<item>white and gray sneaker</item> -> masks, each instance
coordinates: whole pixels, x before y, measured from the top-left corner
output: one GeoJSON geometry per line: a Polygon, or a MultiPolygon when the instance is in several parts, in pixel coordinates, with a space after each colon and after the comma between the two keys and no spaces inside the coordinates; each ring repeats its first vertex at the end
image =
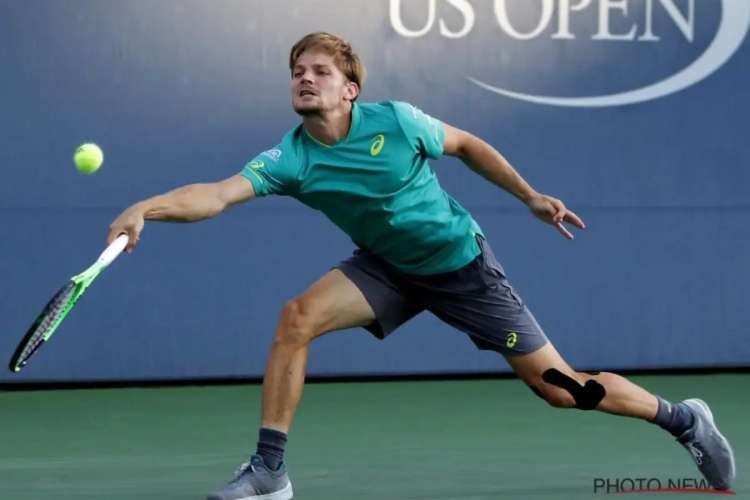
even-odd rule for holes
{"type": "Polygon", "coordinates": [[[225,486],[210,493],[205,500],[291,500],[293,496],[292,486],[287,473],[285,465],[282,463],[278,471],[273,471],[268,468],[260,456],[253,455],[249,463],[244,463],[235,473],[234,479],[225,486]]]}
{"type": "Polygon", "coordinates": [[[682,402],[694,414],[694,425],[676,440],[687,449],[698,468],[704,477],[712,487],[718,490],[729,490],[735,478],[735,463],[732,449],[728,441],[719,431],[715,423],[710,409],[706,403],[699,399],[689,399],[682,402]]]}

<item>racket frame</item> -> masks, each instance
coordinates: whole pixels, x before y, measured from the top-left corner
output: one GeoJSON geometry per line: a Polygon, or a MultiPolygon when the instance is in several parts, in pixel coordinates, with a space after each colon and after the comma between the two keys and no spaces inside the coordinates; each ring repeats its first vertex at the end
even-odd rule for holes
{"type": "Polygon", "coordinates": [[[10,360],[9,367],[10,371],[15,373],[21,370],[41,347],[52,336],[83,294],[104,269],[111,264],[124,249],[128,241],[128,235],[121,234],[104,250],[96,261],[84,271],[70,278],[68,282],[56,292],[54,296],[49,300],[19,343],[10,360]],[[27,350],[30,341],[38,336],[38,331],[63,295],[72,288],[73,293],[49,325],[31,350],[27,350]]]}

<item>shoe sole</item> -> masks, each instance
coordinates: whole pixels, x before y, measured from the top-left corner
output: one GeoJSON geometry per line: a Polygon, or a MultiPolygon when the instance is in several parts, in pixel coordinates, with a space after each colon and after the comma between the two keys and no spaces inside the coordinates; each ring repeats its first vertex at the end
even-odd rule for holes
{"type": "Polygon", "coordinates": [[[720,439],[723,444],[729,452],[731,472],[730,475],[732,482],[736,476],[735,462],[733,449],[728,441],[719,430],[715,423],[714,418],[709,406],[702,400],[697,398],[692,398],[684,401],[688,406],[692,406],[689,403],[699,406],[707,418],[711,426],[713,431],[720,439]]]}
{"type": "Polygon", "coordinates": [[[288,483],[286,487],[276,492],[260,495],[253,495],[253,496],[237,498],[236,500],[291,500],[293,497],[293,491],[291,483],[288,483]]]}

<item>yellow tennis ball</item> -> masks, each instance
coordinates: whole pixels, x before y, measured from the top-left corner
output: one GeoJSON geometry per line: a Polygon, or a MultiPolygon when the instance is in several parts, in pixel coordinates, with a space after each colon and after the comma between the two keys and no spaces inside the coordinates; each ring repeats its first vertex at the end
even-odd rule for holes
{"type": "Polygon", "coordinates": [[[88,174],[96,172],[99,169],[103,162],[103,152],[96,144],[90,143],[85,143],[78,148],[74,156],[74,161],[79,171],[88,174]]]}

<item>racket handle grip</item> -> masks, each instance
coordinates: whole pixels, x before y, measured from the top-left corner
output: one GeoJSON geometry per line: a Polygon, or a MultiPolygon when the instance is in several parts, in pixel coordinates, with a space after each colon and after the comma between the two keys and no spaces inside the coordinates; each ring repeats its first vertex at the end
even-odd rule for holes
{"type": "Polygon", "coordinates": [[[127,234],[120,234],[101,254],[98,260],[99,264],[105,267],[109,265],[125,248],[129,239],[127,234]]]}

